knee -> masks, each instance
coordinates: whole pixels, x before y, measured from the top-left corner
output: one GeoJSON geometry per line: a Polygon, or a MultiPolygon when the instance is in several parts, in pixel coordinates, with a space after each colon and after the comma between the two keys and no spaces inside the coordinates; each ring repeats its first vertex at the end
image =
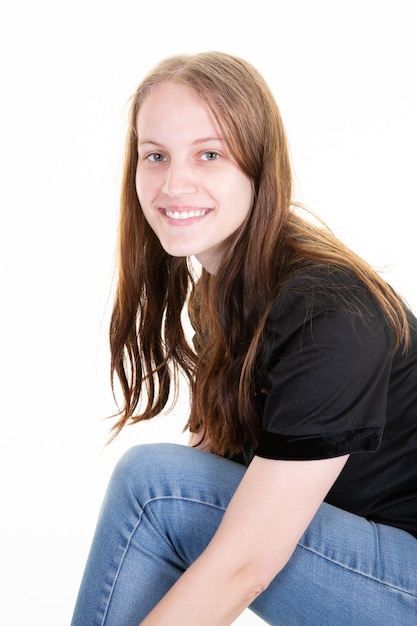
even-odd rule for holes
{"type": "Polygon", "coordinates": [[[183,464],[182,459],[188,448],[182,445],[167,443],[159,443],[155,444],[147,444],[134,446],[126,451],[117,463],[113,472],[110,483],[113,490],[128,492],[134,496],[135,500],[143,503],[151,499],[164,495],[168,495],[172,488],[172,484],[175,480],[177,473],[176,469],[180,468],[183,464]]]}
{"type": "Polygon", "coordinates": [[[115,472],[124,475],[135,474],[139,471],[145,473],[152,473],[156,471],[160,471],[165,464],[171,465],[186,447],[178,444],[166,443],[152,443],[150,444],[143,444],[134,446],[127,450],[120,458],[115,467],[115,472]]]}

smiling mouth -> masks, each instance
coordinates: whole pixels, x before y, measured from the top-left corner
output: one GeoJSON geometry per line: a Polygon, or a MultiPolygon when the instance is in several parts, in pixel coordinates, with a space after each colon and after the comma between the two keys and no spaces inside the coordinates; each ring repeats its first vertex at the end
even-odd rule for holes
{"type": "Polygon", "coordinates": [[[201,210],[179,211],[164,210],[166,216],[172,219],[179,220],[185,220],[193,218],[205,216],[209,209],[204,209],[206,210],[201,210]]]}

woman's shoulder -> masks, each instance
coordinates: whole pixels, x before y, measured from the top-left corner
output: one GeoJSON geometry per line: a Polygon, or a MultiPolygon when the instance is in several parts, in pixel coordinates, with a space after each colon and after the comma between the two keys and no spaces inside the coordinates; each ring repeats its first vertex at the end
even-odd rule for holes
{"type": "Polygon", "coordinates": [[[376,313],[378,308],[369,289],[352,270],[325,264],[327,265],[313,265],[301,268],[296,272],[281,286],[277,292],[270,312],[269,319],[274,319],[290,312],[293,316],[297,310],[305,314],[327,309],[335,309],[356,313],[376,313]]]}

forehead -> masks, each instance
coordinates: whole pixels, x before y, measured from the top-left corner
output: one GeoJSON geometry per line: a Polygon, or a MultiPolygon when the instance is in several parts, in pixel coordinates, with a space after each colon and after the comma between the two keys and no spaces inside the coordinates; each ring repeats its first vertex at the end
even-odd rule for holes
{"type": "Polygon", "coordinates": [[[202,130],[210,130],[220,136],[219,126],[210,108],[194,90],[186,85],[175,82],[166,82],[154,86],[143,100],[137,115],[137,130],[140,138],[144,132],[151,130],[160,133],[169,130],[177,130],[182,131],[191,130],[196,131],[200,126],[202,130]]]}

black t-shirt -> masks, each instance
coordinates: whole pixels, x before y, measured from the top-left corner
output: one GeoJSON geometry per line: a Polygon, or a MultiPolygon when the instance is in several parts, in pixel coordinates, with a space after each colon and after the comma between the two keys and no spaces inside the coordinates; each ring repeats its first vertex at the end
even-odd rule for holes
{"type": "Polygon", "coordinates": [[[372,520],[401,528],[417,536],[417,319],[409,312],[411,346],[404,355],[402,347],[393,352],[393,333],[383,314],[365,287],[351,274],[344,270],[334,271],[314,270],[291,281],[277,298],[266,323],[264,338],[264,351],[260,360],[257,386],[262,418],[261,433],[258,447],[245,456],[248,463],[253,453],[264,458],[292,460],[314,460],[350,454],[349,460],[326,498],[327,502],[372,520]]]}

